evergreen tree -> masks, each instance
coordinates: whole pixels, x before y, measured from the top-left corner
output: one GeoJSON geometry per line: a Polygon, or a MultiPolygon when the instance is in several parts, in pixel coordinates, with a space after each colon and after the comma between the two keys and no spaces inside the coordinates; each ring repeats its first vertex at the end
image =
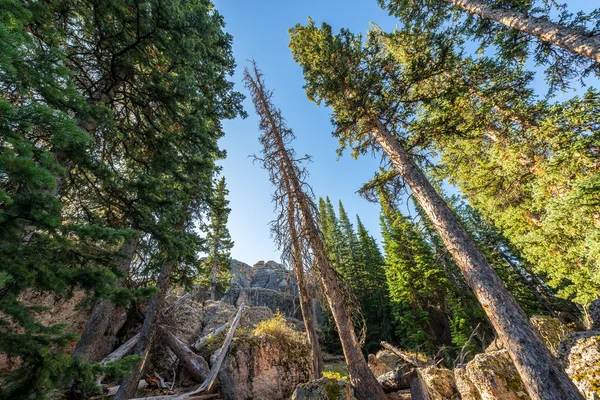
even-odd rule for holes
{"type": "Polygon", "coordinates": [[[567,88],[572,78],[585,77],[591,73],[600,74],[600,15],[597,10],[589,14],[581,12],[575,13],[569,11],[566,4],[560,5],[556,3],[544,1],[509,1],[500,3],[484,0],[449,0],[427,1],[403,0],[377,0],[392,15],[399,17],[409,29],[440,33],[459,44],[466,38],[480,42],[480,53],[490,46],[494,46],[499,56],[511,62],[523,63],[531,52],[537,65],[547,65],[546,76],[552,88],[567,88]]]}
{"type": "Polygon", "coordinates": [[[566,397],[581,398],[580,393],[561,368],[530,323],[526,315],[508,291],[483,254],[405,148],[403,135],[411,132],[412,123],[421,120],[420,105],[431,101],[435,94],[420,93],[421,84],[434,74],[439,65],[399,64],[385,50],[376,32],[369,35],[371,40],[363,41],[362,37],[344,30],[338,35],[333,35],[330,26],[324,24],[320,30],[310,21],[307,27],[298,25],[291,29],[290,45],[295,59],[303,67],[308,97],[316,101],[323,101],[332,108],[337,134],[343,146],[350,146],[356,155],[380,148],[387,156],[428,216],[486,312],[515,365],[531,398],[557,399],[566,397]]]}
{"type": "Polygon", "coordinates": [[[381,341],[391,341],[392,333],[391,318],[389,305],[388,290],[384,266],[385,264],[384,258],[374,237],[370,235],[357,215],[358,262],[361,266],[362,278],[360,282],[361,287],[356,289],[365,319],[366,326],[365,351],[368,353],[373,353],[375,349],[379,347],[381,341]]]}
{"type": "Polygon", "coordinates": [[[217,184],[209,205],[209,209],[208,218],[210,222],[204,226],[205,235],[205,246],[209,251],[208,256],[204,261],[210,272],[210,298],[214,301],[216,297],[217,287],[220,293],[224,293],[230,278],[229,269],[231,261],[230,255],[230,251],[233,246],[233,242],[227,228],[227,222],[229,214],[231,210],[228,206],[229,202],[226,198],[228,191],[225,184],[225,179],[223,176],[217,184]]]}

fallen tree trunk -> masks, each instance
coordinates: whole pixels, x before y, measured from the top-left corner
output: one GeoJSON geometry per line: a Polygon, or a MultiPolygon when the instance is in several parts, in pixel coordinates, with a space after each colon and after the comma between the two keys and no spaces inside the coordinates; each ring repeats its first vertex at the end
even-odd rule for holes
{"type": "Polygon", "coordinates": [[[418,377],[418,372],[414,369],[408,372],[403,374],[399,370],[390,371],[377,377],[377,380],[382,387],[385,393],[389,393],[405,389],[409,389],[413,380],[418,377]]]}
{"type": "Polygon", "coordinates": [[[183,363],[186,369],[190,374],[193,379],[200,383],[204,382],[210,371],[208,364],[204,358],[196,354],[183,342],[176,337],[162,326],[158,325],[158,331],[161,338],[173,352],[183,363]]]}
{"type": "Polygon", "coordinates": [[[414,366],[420,368],[424,368],[428,366],[416,358],[400,350],[394,346],[382,340],[381,344],[384,348],[391,352],[395,354],[406,362],[414,366]]]}
{"type": "Polygon", "coordinates": [[[411,381],[410,388],[411,400],[432,400],[430,395],[427,387],[423,379],[419,375],[411,381]]]}
{"type": "Polygon", "coordinates": [[[230,325],[230,321],[218,327],[210,333],[197,340],[197,341],[190,347],[196,351],[198,351],[212,338],[220,334],[226,330],[230,325]]]}
{"type": "Polygon", "coordinates": [[[245,307],[245,303],[242,303],[235,317],[231,323],[231,326],[224,342],[219,352],[216,360],[209,374],[206,379],[200,387],[191,392],[186,393],[174,399],[186,399],[193,395],[207,391],[212,389],[218,375],[222,363],[226,356],[234,334],[242,315],[242,313],[245,307]]]}

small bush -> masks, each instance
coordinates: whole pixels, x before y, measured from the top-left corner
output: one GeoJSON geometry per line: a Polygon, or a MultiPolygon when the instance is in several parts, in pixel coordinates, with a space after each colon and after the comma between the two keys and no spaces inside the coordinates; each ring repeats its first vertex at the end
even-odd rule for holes
{"type": "Polygon", "coordinates": [[[345,380],[347,379],[347,375],[342,375],[341,373],[333,371],[323,371],[323,376],[329,379],[331,379],[337,381],[341,380],[345,380]]]}
{"type": "Polygon", "coordinates": [[[266,336],[275,339],[288,341],[294,341],[301,340],[301,335],[290,327],[281,313],[277,310],[273,318],[259,322],[256,326],[253,332],[253,336],[266,336]]]}

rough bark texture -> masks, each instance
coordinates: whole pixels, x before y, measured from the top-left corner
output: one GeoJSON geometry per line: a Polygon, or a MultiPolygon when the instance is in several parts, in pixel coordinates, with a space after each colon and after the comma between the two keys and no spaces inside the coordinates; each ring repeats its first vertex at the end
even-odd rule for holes
{"type": "MultiPolygon", "coordinates": [[[[92,310],[80,339],[75,348],[72,354],[81,357],[84,361],[93,362],[101,360],[108,352],[112,350],[113,341],[118,331],[125,322],[126,316],[124,312],[120,312],[120,307],[108,300],[99,300],[92,310]],[[123,314],[122,318],[119,314],[123,314]]],[[[123,259],[118,268],[125,273],[129,272],[129,268],[138,243],[138,239],[131,239],[124,243],[120,250],[123,255],[123,259]]]]}
{"type": "Polygon", "coordinates": [[[495,9],[486,4],[481,1],[475,0],[444,0],[445,2],[461,8],[469,12],[495,21],[504,25],[527,33],[541,40],[555,45],[600,63],[600,37],[590,35],[583,31],[570,28],[544,19],[528,16],[522,13],[516,11],[504,9],[495,9]]]}
{"type": "Polygon", "coordinates": [[[379,120],[374,120],[372,133],[410,188],[413,194],[433,224],[489,318],[499,337],[508,351],[532,399],[537,400],[582,399],[581,395],[552,355],[521,309],[476,245],[444,201],[401,145],[379,120]]]}
{"type": "Polygon", "coordinates": [[[304,191],[298,175],[290,158],[283,139],[282,135],[291,132],[282,125],[283,118],[273,107],[268,99],[256,65],[254,65],[254,78],[246,71],[246,81],[252,93],[254,102],[261,119],[261,128],[265,133],[265,138],[271,145],[268,151],[277,152],[283,165],[281,174],[287,177],[291,191],[290,195],[294,198],[301,216],[300,224],[302,229],[299,233],[308,239],[316,264],[327,300],[336,325],[348,367],[350,381],[355,389],[356,397],[360,400],[387,400],[386,395],[369,368],[367,362],[363,356],[355,331],[349,308],[344,295],[344,291],[337,281],[335,271],[330,263],[320,234],[315,216],[315,207],[312,201],[304,191]]]}
{"type": "Polygon", "coordinates": [[[158,330],[161,338],[164,342],[183,363],[186,369],[190,374],[193,379],[200,383],[204,382],[210,371],[208,364],[204,358],[196,354],[184,343],[163,327],[159,325],[158,330]]]}

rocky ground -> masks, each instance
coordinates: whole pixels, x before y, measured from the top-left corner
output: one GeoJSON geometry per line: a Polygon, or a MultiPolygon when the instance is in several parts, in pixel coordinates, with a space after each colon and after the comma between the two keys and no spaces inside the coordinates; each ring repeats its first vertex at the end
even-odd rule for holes
{"type": "MultiPolygon", "coordinates": [[[[304,335],[296,298],[296,283],[292,274],[279,264],[272,262],[260,262],[253,266],[234,261],[232,265],[233,279],[231,288],[220,301],[208,301],[200,288],[175,310],[162,325],[196,357],[201,356],[209,369],[214,366],[232,321],[242,303],[247,303],[217,377],[213,398],[232,400],[268,399],[275,400],[293,399],[354,400],[352,387],[346,382],[343,362],[329,365],[326,377],[310,382],[310,348],[304,335]]],[[[369,366],[391,400],[425,399],[438,400],[525,400],[530,399],[506,351],[498,343],[494,343],[467,363],[458,363],[452,371],[425,357],[407,353],[392,346],[369,356],[369,366]]],[[[543,316],[532,317],[532,322],[550,349],[558,358],[571,378],[588,400],[600,400],[600,302],[594,302],[589,312],[592,321],[591,330],[572,332],[554,318],[543,316]]],[[[146,368],[140,396],[168,396],[189,391],[200,384],[162,338],[156,341],[146,368]]],[[[28,301],[54,308],[52,312],[39,316],[47,323],[66,323],[73,332],[81,332],[89,311],[75,307],[81,295],[65,301],[40,294],[29,294],[28,301]]],[[[138,333],[142,319],[129,318],[109,342],[114,349],[138,333]]],[[[118,382],[104,381],[104,397],[113,391],[118,382]]],[[[166,300],[172,305],[185,294],[174,290],[166,300]]],[[[0,359],[0,370],[12,368],[9,362],[0,359]]],[[[138,311],[143,314],[143,305],[138,311]]]]}

